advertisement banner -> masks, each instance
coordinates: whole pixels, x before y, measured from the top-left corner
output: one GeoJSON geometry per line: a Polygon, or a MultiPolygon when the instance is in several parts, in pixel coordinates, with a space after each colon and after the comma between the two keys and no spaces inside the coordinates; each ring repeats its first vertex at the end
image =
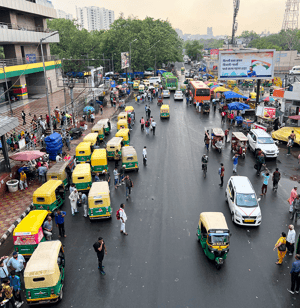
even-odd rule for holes
{"type": "Polygon", "coordinates": [[[26,59],[26,63],[36,63],[36,54],[27,54],[25,55],[26,59]]]}
{"type": "Polygon", "coordinates": [[[13,237],[14,245],[32,245],[37,244],[42,240],[43,236],[44,236],[42,227],[40,227],[38,233],[36,234],[31,234],[31,232],[25,232],[15,233],[15,235],[13,237]]]}
{"type": "Polygon", "coordinates": [[[233,79],[273,79],[274,75],[275,57],[275,50],[260,50],[258,51],[221,51],[219,54],[219,66],[218,77],[220,80],[233,79]]]}
{"type": "Polygon", "coordinates": [[[211,49],[210,52],[211,60],[213,61],[217,61],[219,57],[219,49],[211,49]]]}
{"type": "Polygon", "coordinates": [[[268,107],[264,107],[263,116],[265,118],[267,118],[271,119],[275,118],[276,112],[276,108],[268,107]]]}
{"type": "Polygon", "coordinates": [[[129,52],[122,52],[121,55],[121,69],[124,69],[129,67],[129,52]]]}

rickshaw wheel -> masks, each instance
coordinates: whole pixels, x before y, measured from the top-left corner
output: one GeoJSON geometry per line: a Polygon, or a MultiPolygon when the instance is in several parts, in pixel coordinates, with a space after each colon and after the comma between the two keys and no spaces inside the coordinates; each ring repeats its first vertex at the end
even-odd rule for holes
{"type": "Polygon", "coordinates": [[[62,288],[59,295],[59,301],[61,301],[63,297],[63,288],[62,288]]]}

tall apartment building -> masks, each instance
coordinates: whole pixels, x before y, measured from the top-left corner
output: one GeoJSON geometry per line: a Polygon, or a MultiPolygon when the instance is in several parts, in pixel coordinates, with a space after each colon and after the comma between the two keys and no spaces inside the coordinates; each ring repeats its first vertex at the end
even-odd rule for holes
{"type": "Polygon", "coordinates": [[[91,7],[76,8],[77,21],[81,26],[89,31],[100,30],[108,30],[110,26],[114,21],[114,11],[108,10],[107,9],[93,6],[89,6],[91,7]]]}
{"type": "Polygon", "coordinates": [[[56,11],[57,13],[57,18],[61,18],[69,20],[73,20],[73,15],[71,14],[69,14],[62,10],[57,9],[56,11]]]}
{"type": "MultiPolygon", "coordinates": [[[[43,72],[43,64],[41,54],[40,40],[52,34],[47,27],[47,18],[56,18],[56,12],[50,0],[0,0],[0,47],[2,47],[4,52],[4,59],[0,59],[0,102],[8,99],[3,94],[6,90],[6,85],[5,78],[8,83],[8,88],[12,88],[9,94],[16,96],[20,99],[25,99],[29,96],[38,94],[45,93],[45,82],[43,72]]],[[[60,61],[50,54],[50,50],[49,43],[55,43],[59,42],[59,35],[56,34],[44,40],[42,45],[43,49],[48,85],[51,93],[57,90],[56,68],[61,65],[60,61]]]]}

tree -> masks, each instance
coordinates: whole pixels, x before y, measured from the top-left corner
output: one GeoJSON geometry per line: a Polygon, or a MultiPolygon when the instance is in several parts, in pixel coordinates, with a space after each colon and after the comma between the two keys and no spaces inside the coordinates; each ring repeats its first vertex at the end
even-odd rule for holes
{"type": "Polygon", "coordinates": [[[203,57],[202,53],[203,47],[204,46],[199,43],[201,42],[197,40],[193,40],[191,41],[187,41],[185,44],[185,49],[186,55],[187,55],[192,59],[190,60],[195,60],[200,59],[203,57]]]}
{"type": "Polygon", "coordinates": [[[246,30],[248,31],[243,31],[241,35],[237,37],[239,38],[243,38],[244,39],[244,43],[247,47],[253,40],[257,39],[261,38],[260,37],[257,33],[253,31],[250,31],[246,30]]]}

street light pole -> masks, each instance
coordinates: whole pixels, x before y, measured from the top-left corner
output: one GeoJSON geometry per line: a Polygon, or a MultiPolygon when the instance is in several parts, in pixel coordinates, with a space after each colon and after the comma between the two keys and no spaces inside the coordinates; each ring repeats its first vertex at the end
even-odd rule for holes
{"type": "Polygon", "coordinates": [[[48,38],[56,34],[58,34],[58,31],[55,31],[50,35],[40,40],[41,52],[43,64],[44,76],[46,92],[46,96],[47,100],[48,110],[50,121],[50,126],[51,134],[53,134],[53,124],[51,118],[51,114],[49,98],[48,89],[48,84],[46,74],[45,64],[44,57],[42,42],[48,38]]]}

